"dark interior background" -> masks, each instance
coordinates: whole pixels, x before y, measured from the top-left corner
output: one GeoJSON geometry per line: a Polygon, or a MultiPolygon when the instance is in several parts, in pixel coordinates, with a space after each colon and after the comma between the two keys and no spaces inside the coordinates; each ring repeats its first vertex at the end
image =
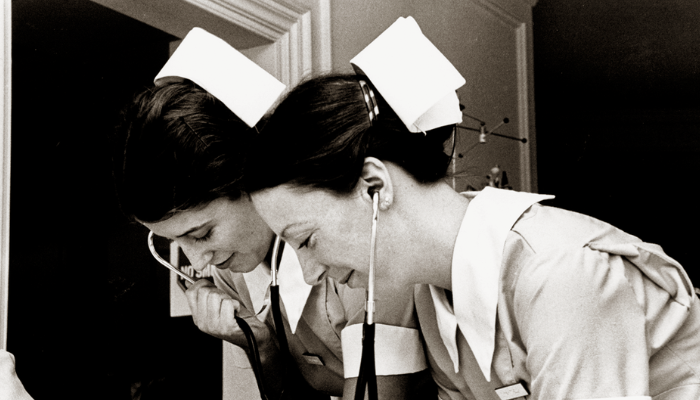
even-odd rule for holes
{"type": "Polygon", "coordinates": [[[558,196],[550,204],[588,214],[613,224],[649,242],[660,244],[669,255],[683,264],[696,285],[700,285],[700,270],[693,256],[695,243],[694,230],[700,221],[697,198],[698,187],[696,174],[700,173],[700,2],[693,0],[656,1],[652,0],[540,0],[533,9],[534,31],[535,95],[539,192],[558,196]]]}
{"type": "Polygon", "coordinates": [[[60,398],[83,399],[221,399],[221,341],[198,331],[190,317],[169,318],[168,271],[153,260],[147,248],[145,228],[127,221],[120,213],[112,187],[108,136],[117,122],[119,111],[137,91],[147,86],[168,58],[168,43],[176,38],[87,0],[13,0],[12,5],[13,64],[12,135],[10,294],[8,349],[17,356],[17,371],[30,394],[38,400],[60,398]]]}

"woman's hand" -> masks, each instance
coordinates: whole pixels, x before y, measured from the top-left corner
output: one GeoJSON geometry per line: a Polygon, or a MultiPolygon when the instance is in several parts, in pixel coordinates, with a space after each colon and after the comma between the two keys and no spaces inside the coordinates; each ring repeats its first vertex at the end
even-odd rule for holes
{"type": "Polygon", "coordinates": [[[32,398],[26,391],[18,377],[15,370],[15,358],[11,353],[0,349],[0,399],[15,400],[32,400],[32,398]]]}
{"type": "Polygon", "coordinates": [[[239,302],[207,280],[201,279],[187,289],[186,294],[191,312],[195,323],[200,330],[215,337],[222,339],[247,350],[248,346],[245,335],[234,318],[238,315],[247,322],[254,334],[257,343],[261,351],[273,345],[273,336],[270,328],[264,322],[259,320],[251,311],[247,309],[239,302]]]}
{"type": "MultiPolygon", "coordinates": [[[[278,398],[281,392],[285,366],[273,333],[272,329],[247,309],[238,301],[205,279],[201,279],[187,289],[186,294],[195,324],[204,332],[245,349],[250,359],[251,353],[245,336],[235,319],[235,315],[243,318],[249,325],[254,335],[258,348],[262,370],[262,383],[269,398],[278,398]]],[[[256,361],[251,359],[251,363],[256,361]]]]}

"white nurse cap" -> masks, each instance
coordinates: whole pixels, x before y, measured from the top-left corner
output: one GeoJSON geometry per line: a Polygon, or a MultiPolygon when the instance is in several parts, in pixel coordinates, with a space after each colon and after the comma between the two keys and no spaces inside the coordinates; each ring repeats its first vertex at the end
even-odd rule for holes
{"type": "Polygon", "coordinates": [[[155,84],[185,78],[191,80],[213,95],[222,102],[237,116],[250,127],[254,126],[272,106],[286,87],[266,71],[221,39],[200,28],[193,28],[186,36],[168,61],[154,79],[155,84]]]}
{"type": "Polygon", "coordinates": [[[439,127],[462,122],[462,114],[459,105],[459,100],[455,91],[467,82],[447,59],[423,34],[413,17],[401,17],[350,61],[357,72],[366,76],[411,132],[423,132],[439,127]]]}

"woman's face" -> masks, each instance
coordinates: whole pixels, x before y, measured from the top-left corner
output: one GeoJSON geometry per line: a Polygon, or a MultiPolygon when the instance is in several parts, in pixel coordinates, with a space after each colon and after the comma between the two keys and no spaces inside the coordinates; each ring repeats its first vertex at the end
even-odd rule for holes
{"type": "Polygon", "coordinates": [[[199,271],[210,264],[221,269],[229,269],[235,272],[250,272],[266,257],[273,237],[273,233],[256,211],[249,197],[245,195],[235,201],[224,198],[220,198],[209,203],[205,206],[190,210],[179,212],[166,220],[154,223],[142,223],[156,235],[173,240],[181,247],[194,268],[199,271]]]}
{"type": "Polygon", "coordinates": [[[252,194],[253,203],[261,216],[275,233],[279,234],[286,243],[295,249],[303,269],[306,282],[313,285],[319,282],[327,275],[342,283],[346,283],[352,287],[366,287],[369,265],[372,206],[362,199],[359,194],[340,196],[321,190],[306,190],[287,185],[283,185],[252,194]]]}

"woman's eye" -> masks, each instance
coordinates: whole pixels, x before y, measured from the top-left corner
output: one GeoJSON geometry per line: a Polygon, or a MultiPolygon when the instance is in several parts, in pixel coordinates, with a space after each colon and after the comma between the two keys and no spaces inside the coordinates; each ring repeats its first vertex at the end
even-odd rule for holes
{"type": "Polygon", "coordinates": [[[212,231],[213,230],[209,230],[206,234],[200,237],[195,237],[194,239],[195,243],[198,243],[206,241],[211,237],[212,231]]]}
{"type": "Polygon", "coordinates": [[[300,249],[308,246],[312,235],[309,235],[300,245],[298,249],[300,249]]]}

